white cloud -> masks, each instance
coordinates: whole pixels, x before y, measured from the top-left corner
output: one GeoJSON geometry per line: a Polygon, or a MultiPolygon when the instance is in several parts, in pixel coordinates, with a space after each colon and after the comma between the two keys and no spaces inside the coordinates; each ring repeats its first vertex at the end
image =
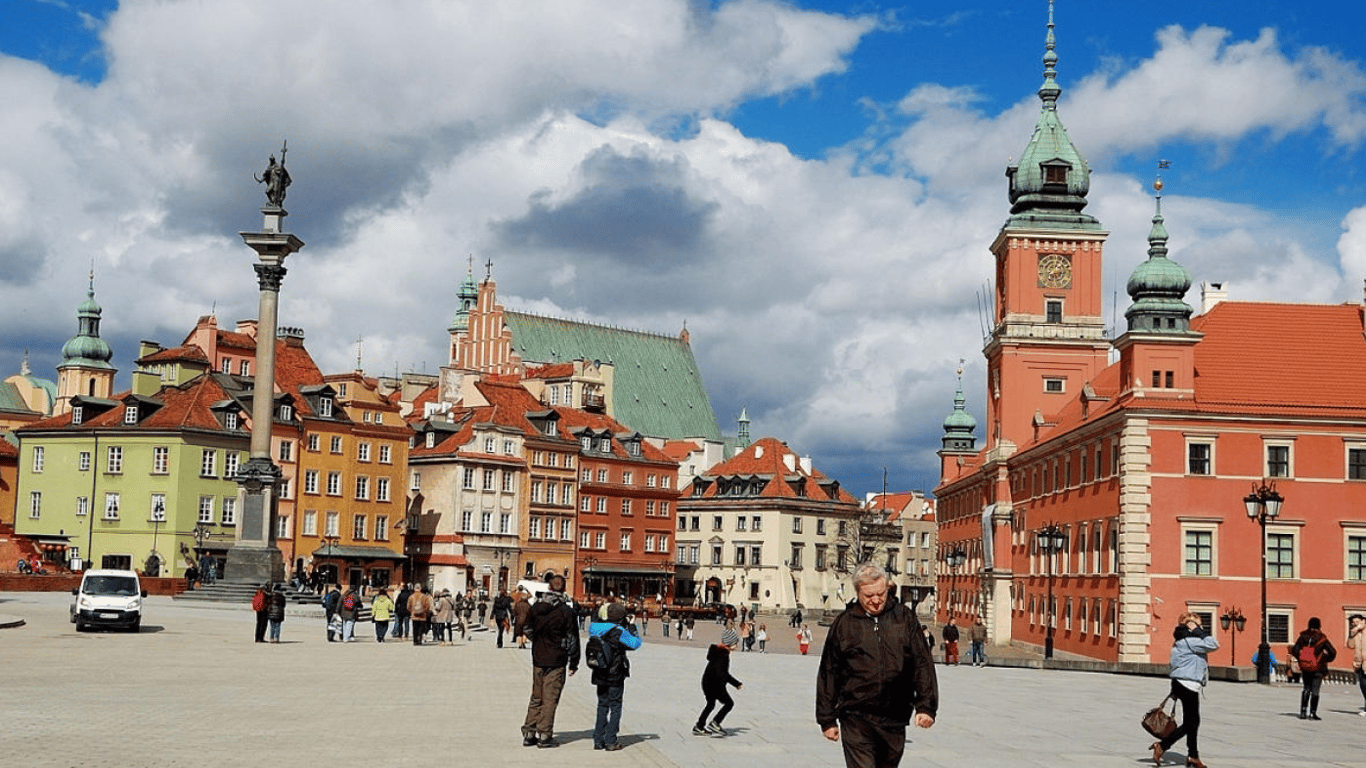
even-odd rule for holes
{"type": "MultiPolygon", "coordinates": [[[[306,328],[309,348],[328,372],[353,368],[359,335],[370,372],[435,368],[445,361],[446,333],[472,253],[477,275],[491,258],[505,305],[674,334],[686,322],[724,429],[746,405],[757,436],[773,433],[840,478],[883,465],[932,487],[941,418],[951,409],[956,360],[965,356],[970,407],[980,402],[981,325],[974,296],[992,272],[988,245],[1007,214],[1003,168],[1024,146],[1040,106],[1031,93],[1003,111],[989,114],[974,89],[906,80],[906,97],[879,114],[864,140],[812,161],[739,132],[724,116],[749,99],[813,87],[848,66],[847,56],[877,22],[800,11],[783,2],[542,3],[342,2],[327,6],[259,1],[123,2],[103,32],[111,69],[100,86],[82,86],[15,59],[0,56],[0,88],[12,96],[0,118],[0,252],[8,269],[0,285],[0,342],[15,369],[22,347],[45,344],[50,364],[73,325],[92,257],[105,324],[126,378],[139,337],[177,344],[197,317],[215,307],[224,325],[257,312],[252,257],[235,233],[259,226],[260,189],[249,179],[284,137],[290,145],[289,227],[309,244],[287,262],[280,321],[306,328]]],[[[1065,86],[1063,119],[1094,166],[1172,135],[1221,143],[1264,130],[1284,134],[1325,127],[1341,145],[1355,145],[1363,131],[1361,66],[1315,49],[1286,54],[1271,34],[1239,42],[1216,30],[1168,29],[1151,59],[1065,86]]],[[[1272,298],[1279,285],[1313,279],[1297,297],[1320,301],[1351,294],[1366,266],[1366,216],[1355,210],[1344,223],[1339,266],[1305,249],[1294,223],[1218,200],[1171,196],[1165,203],[1174,254],[1195,278],[1229,282],[1234,298],[1272,298]]],[[[1152,202],[1141,181],[1097,170],[1090,208],[1112,232],[1107,257],[1107,297],[1144,257],[1152,202]]]]}

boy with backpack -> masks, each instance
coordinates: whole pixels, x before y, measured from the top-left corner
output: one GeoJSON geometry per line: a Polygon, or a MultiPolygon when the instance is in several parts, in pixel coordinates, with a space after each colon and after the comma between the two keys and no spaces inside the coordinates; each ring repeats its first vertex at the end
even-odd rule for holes
{"type": "Polygon", "coordinates": [[[721,642],[710,646],[707,655],[707,664],[702,677],[702,689],[706,699],[706,704],[692,730],[693,735],[707,735],[724,736],[728,733],[722,726],[723,720],[733,707],[735,702],[726,690],[727,684],[735,686],[737,690],[742,689],[743,684],[729,673],[730,656],[740,642],[739,634],[732,628],[728,627],[722,633],[721,642]],[[707,723],[707,718],[719,700],[722,706],[713,719],[707,723]]]}
{"type": "Polygon", "coordinates": [[[629,662],[626,651],[640,649],[642,642],[626,619],[626,608],[620,603],[613,602],[599,608],[598,619],[590,624],[585,656],[586,665],[592,670],[591,682],[596,686],[598,703],[595,727],[593,735],[594,749],[617,751],[623,746],[618,739],[625,679],[629,676],[629,662]]]}

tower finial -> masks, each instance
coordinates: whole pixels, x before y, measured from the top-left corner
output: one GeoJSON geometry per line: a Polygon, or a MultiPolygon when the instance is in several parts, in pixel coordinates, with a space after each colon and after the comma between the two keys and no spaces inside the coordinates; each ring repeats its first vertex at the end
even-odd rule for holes
{"type": "Polygon", "coordinates": [[[1053,0],[1049,0],[1049,6],[1046,42],[1046,50],[1042,60],[1044,64],[1044,82],[1038,93],[1046,109],[1055,109],[1057,100],[1061,91],[1055,80],[1057,59],[1054,29],[1054,7],[1053,0]]]}

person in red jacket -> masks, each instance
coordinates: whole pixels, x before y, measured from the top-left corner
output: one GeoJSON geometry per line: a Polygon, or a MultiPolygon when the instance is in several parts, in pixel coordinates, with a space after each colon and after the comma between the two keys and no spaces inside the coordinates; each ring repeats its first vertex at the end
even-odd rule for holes
{"type": "Polygon", "coordinates": [[[1300,719],[1320,720],[1317,711],[1320,698],[1320,686],[1330,664],[1336,657],[1336,649],[1321,629],[1321,619],[1313,616],[1290,650],[1292,658],[1298,659],[1303,685],[1299,715],[1300,719]]]}

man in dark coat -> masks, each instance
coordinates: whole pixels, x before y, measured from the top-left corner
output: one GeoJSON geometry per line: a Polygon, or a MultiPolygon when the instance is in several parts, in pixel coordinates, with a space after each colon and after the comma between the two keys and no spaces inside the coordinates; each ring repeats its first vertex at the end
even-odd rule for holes
{"type": "Polygon", "coordinates": [[[408,601],[412,594],[409,584],[404,583],[395,600],[395,615],[394,626],[392,630],[391,637],[396,639],[406,637],[410,628],[410,615],[407,605],[408,601]]]}
{"type": "Polygon", "coordinates": [[[919,728],[932,727],[938,707],[937,677],[922,627],[911,610],[890,593],[888,576],[881,567],[866,562],[855,571],[854,581],[857,597],[832,623],[825,642],[817,678],[816,719],[826,739],[841,740],[847,768],[896,768],[904,751],[906,726],[913,720],[919,728]]]}
{"type": "Polygon", "coordinates": [[[504,634],[506,630],[511,612],[512,602],[504,589],[493,601],[492,612],[493,619],[498,628],[497,647],[502,648],[504,643],[504,634]]]}
{"type": "Polygon", "coordinates": [[[524,629],[532,638],[532,686],[526,717],[522,729],[523,745],[550,748],[559,746],[553,736],[556,711],[566,679],[577,671],[580,658],[580,648],[575,609],[564,593],[564,578],[556,573],[548,581],[549,591],[542,594],[534,606],[530,606],[524,629]]]}

